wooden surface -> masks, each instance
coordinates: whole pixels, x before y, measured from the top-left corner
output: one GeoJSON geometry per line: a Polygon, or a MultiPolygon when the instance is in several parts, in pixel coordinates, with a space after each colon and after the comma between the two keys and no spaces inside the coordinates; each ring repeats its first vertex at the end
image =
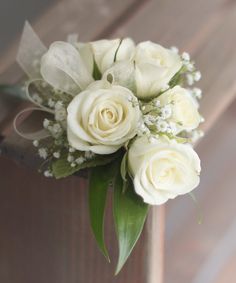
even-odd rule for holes
{"type": "Polygon", "coordinates": [[[0,163],[1,172],[0,209],[0,278],[1,282],[29,283],[34,282],[46,283],[85,282],[91,283],[95,282],[130,282],[131,279],[138,283],[146,282],[142,271],[145,264],[145,251],[141,243],[145,238],[144,234],[124,269],[118,277],[114,278],[114,272],[117,253],[112,216],[111,206],[107,207],[106,238],[111,256],[112,264],[107,263],[95,244],[89,225],[87,202],[87,182],[76,177],[71,177],[62,181],[47,179],[40,175],[15,164],[11,161],[1,158],[0,163]]]}
{"type": "Polygon", "coordinates": [[[147,249],[146,270],[146,279],[145,283],[160,283],[164,282],[164,265],[165,243],[165,205],[161,205],[163,206],[158,206],[152,207],[148,217],[146,228],[147,238],[147,249]]]}
{"type": "MultiPolygon", "coordinates": [[[[0,235],[0,280],[7,283],[55,282],[59,283],[94,282],[111,282],[160,283],[162,279],[162,266],[163,238],[163,207],[159,208],[150,218],[144,234],[127,265],[118,278],[114,279],[110,267],[105,262],[97,250],[89,228],[86,207],[86,183],[74,177],[59,182],[46,179],[34,172],[35,168],[26,169],[2,157],[0,161],[1,176],[0,205],[0,226],[3,231],[0,235]],[[146,246],[148,233],[151,245],[146,246]]],[[[82,41],[101,37],[132,36],[136,41],[152,40],[167,46],[175,45],[191,53],[203,75],[200,85],[203,89],[202,111],[207,121],[203,126],[204,130],[209,130],[234,99],[236,92],[235,88],[236,56],[234,51],[236,43],[235,30],[236,2],[228,0],[181,0],[175,1],[167,0],[139,1],[131,0],[123,2],[117,1],[80,1],[81,5],[76,1],[59,1],[56,5],[49,8],[47,12],[36,20],[34,25],[38,33],[47,44],[56,39],[64,39],[67,33],[80,31],[82,41]]],[[[186,239],[184,232],[188,226],[194,231],[198,228],[190,205],[177,201],[168,205],[167,216],[167,253],[164,283],[191,283],[192,276],[197,274],[202,253],[210,250],[200,248],[198,240],[191,231],[186,239]],[[182,252],[189,250],[192,244],[199,257],[192,253],[185,257],[182,252]]],[[[23,106],[15,102],[1,97],[0,110],[4,109],[0,124],[4,139],[1,145],[4,155],[18,160],[24,158],[25,162],[32,165],[30,146],[14,134],[11,130],[12,113],[23,106]]],[[[17,46],[15,46],[1,57],[1,80],[16,82],[22,73],[11,63],[17,46]]],[[[212,161],[213,154],[206,154],[211,148],[212,140],[199,145],[205,169],[209,166],[214,173],[212,161]]],[[[217,146],[224,150],[225,138],[218,139],[219,128],[211,138],[219,141],[215,144],[214,161],[217,162],[217,146]]],[[[115,245],[110,214],[106,233],[110,248],[115,245]]],[[[209,179],[203,180],[200,190],[214,188],[209,179]]],[[[226,272],[227,268],[222,265],[222,272],[226,272]]],[[[203,242],[209,248],[209,240],[206,244],[203,238],[203,242]]],[[[212,206],[212,220],[214,215],[214,210],[212,206]]],[[[210,133],[205,140],[211,139],[210,133]]],[[[232,146],[229,135],[228,142],[232,146]]],[[[114,252],[112,260],[117,256],[114,252]]],[[[223,122],[219,127],[225,127],[223,122]]],[[[202,283],[212,283],[196,281],[202,283]]]]}
{"type": "Polygon", "coordinates": [[[231,283],[235,282],[236,274],[235,262],[236,242],[236,224],[235,220],[236,210],[235,202],[236,196],[236,177],[235,173],[236,161],[236,129],[235,125],[236,115],[236,100],[230,107],[228,111],[222,116],[198,146],[197,150],[200,156],[202,163],[201,185],[194,191],[199,204],[199,209],[197,209],[189,196],[185,196],[169,202],[167,206],[166,241],[166,249],[165,264],[166,268],[165,277],[166,283],[231,283]],[[201,226],[197,223],[199,211],[202,215],[203,220],[201,226]]]}

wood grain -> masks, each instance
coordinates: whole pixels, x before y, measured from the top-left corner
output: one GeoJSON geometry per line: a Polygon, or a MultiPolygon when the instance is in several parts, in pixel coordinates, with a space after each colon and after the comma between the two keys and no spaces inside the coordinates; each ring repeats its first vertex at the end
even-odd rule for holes
{"type": "Polygon", "coordinates": [[[201,283],[230,282],[234,282],[236,274],[235,269],[226,271],[228,266],[230,270],[230,262],[236,249],[235,238],[236,229],[235,224],[235,199],[236,195],[235,184],[236,180],[235,176],[236,156],[235,146],[236,142],[236,130],[235,126],[236,112],[236,101],[233,102],[227,112],[222,116],[198,146],[197,150],[201,158],[202,164],[201,184],[194,192],[198,201],[203,218],[203,222],[200,226],[197,222],[199,212],[194,205],[189,197],[178,198],[174,201],[168,203],[166,215],[167,216],[166,233],[166,256],[165,260],[166,268],[166,283],[186,283],[190,282],[197,283],[201,283]],[[225,279],[230,275],[230,280],[225,279]],[[210,280],[210,277],[215,279],[210,280]]]}
{"type": "Polygon", "coordinates": [[[107,263],[97,247],[89,225],[87,201],[87,181],[74,177],[59,181],[44,178],[33,170],[27,170],[1,157],[0,162],[1,173],[0,208],[0,225],[1,229],[0,238],[0,281],[7,283],[29,283],[33,282],[42,283],[48,282],[67,283],[85,282],[93,283],[95,279],[97,283],[108,282],[135,282],[140,283],[145,282],[143,268],[145,259],[143,245],[145,235],[143,235],[127,264],[118,277],[114,277],[115,264],[117,259],[117,247],[112,219],[111,200],[107,208],[106,231],[106,240],[111,256],[112,264],[107,263]]]}
{"type": "MultiPolygon", "coordinates": [[[[4,174],[0,181],[1,187],[0,206],[2,210],[0,217],[0,226],[5,228],[0,236],[1,250],[0,279],[7,283],[55,282],[59,283],[94,282],[95,277],[97,282],[125,282],[146,283],[160,283],[163,279],[162,273],[164,226],[164,208],[157,208],[150,218],[146,229],[126,267],[118,277],[114,279],[111,270],[113,269],[104,262],[97,250],[88,225],[86,202],[86,182],[74,177],[59,182],[45,178],[2,158],[0,162],[0,167],[4,174]],[[150,245],[145,247],[146,238],[150,238],[150,245]],[[147,270],[143,270],[146,262],[147,270]]],[[[191,52],[203,74],[203,79],[200,85],[206,94],[203,100],[203,112],[208,122],[205,127],[208,131],[234,98],[235,93],[234,84],[235,63],[236,57],[232,54],[236,38],[230,35],[234,33],[235,2],[223,0],[194,1],[184,0],[177,1],[161,0],[159,1],[145,1],[145,5],[141,6],[133,13],[130,4],[117,8],[116,22],[100,17],[103,26],[83,35],[83,39],[96,38],[100,34],[112,36],[128,35],[138,40],[151,39],[167,46],[176,45],[191,52]],[[221,42],[225,42],[222,50],[221,42]],[[128,13],[122,16],[128,8],[128,13]]],[[[169,267],[173,253],[180,255],[179,240],[182,248],[189,249],[190,239],[186,245],[183,234],[178,234],[178,228],[172,228],[173,234],[169,235],[169,222],[181,222],[185,213],[181,207],[177,210],[173,206],[172,217],[168,216],[167,239],[172,239],[167,241],[167,265],[165,282],[176,282],[189,283],[191,275],[198,269],[190,269],[189,273],[184,275],[184,262],[177,258],[177,267],[172,263],[171,275],[169,267]]],[[[65,36],[67,32],[78,28],[79,19],[76,19],[76,24],[68,22],[67,16],[73,15],[73,19],[77,14],[65,5],[58,4],[58,17],[51,28],[52,9],[47,12],[45,18],[39,19],[36,29],[47,42],[65,36]],[[50,28],[45,30],[47,24],[50,28]]],[[[2,145],[2,150],[8,150],[7,155],[15,159],[22,156],[26,159],[34,171],[32,164],[37,165],[32,159],[31,145],[21,141],[12,133],[7,137],[2,145]]],[[[112,224],[110,201],[108,211],[108,224],[106,228],[107,242],[110,248],[114,251],[115,242],[112,224]]],[[[17,78],[18,71],[13,68],[6,75],[11,74],[9,78],[17,78]]],[[[113,265],[117,254],[115,250],[112,255],[113,265]]],[[[84,17],[83,26],[87,27],[87,18],[84,17]]],[[[86,3],[85,16],[90,10],[86,3]]],[[[211,148],[209,144],[204,150],[209,152],[211,148]]],[[[204,250],[196,246],[199,254],[204,250]]],[[[94,23],[99,22],[96,14],[94,23]]],[[[98,1],[97,9],[102,8],[98,1]]],[[[185,225],[190,223],[182,221],[185,225]]]]}
{"type": "Polygon", "coordinates": [[[152,207],[147,223],[146,227],[147,239],[147,252],[146,273],[146,283],[160,283],[164,282],[164,265],[165,243],[165,205],[160,206],[152,207]]]}

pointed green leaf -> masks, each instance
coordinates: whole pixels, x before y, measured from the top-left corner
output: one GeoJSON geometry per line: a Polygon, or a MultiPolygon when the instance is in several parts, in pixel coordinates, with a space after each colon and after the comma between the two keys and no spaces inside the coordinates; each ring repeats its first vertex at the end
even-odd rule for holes
{"type": "Polygon", "coordinates": [[[52,171],[55,178],[58,179],[66,177],[72,175],[82,169],[94,167],[107,164],[116,159],[120,154],[120,152],[116,152],[116,153],[108,155],[98,155],[94,157],[94,158],[74,167],[71,167],[70,163],[67,160],[67,156],[65,156],[59,159],[54,161],[52,165],[52,171]]]}
{"type": "Polygon", "coordinates": [[[120,39],[119,45],[118,46],[115,52],[114,58],[114,62],[116,62],[117,58],[117,55],[123,40],[124,39],[120,39]]]}
{"type": "Polygon", "coordinates": [[[107,192],[110,183],[112,182],[119,167],[119,165],[116,161],[105,166],[101,166],[97,167],[91,169],[89,184],[89,199],[90,221],[91,225],[95,238],[100,249],[109,262],[110,261],[106,246],[105,247],[104,234],[104,215],[106,202],[107,192]]]}
{"type": "Polygon", "coordinates": [[[115,182],[114,191],[114,205],[113,203],[115,225],[116,227],[116,232],[118,240],[119,246],[119,256],[115,274],[117,275],[122,268],[132,251],[142,231],[145,220],[147,215],[148,209],[148,205],[144,203],[140,197],[136,194],[134,190],[132,181],[129,179],[127,182],[127,189],[123,193],[123,182],[122,177],[118,174],[115,182]]]}
{"type": "Polygon", "coordinates": [[[127,156],[128,156],[127,152],[126,152],[123,157],[121,163],[120,171],[121,175],[122,178],[125,183],[127,180],[126,176],[127,174],[127,156]]]}
{"type": "Polygon", "coordinates": [[[98,67],[98,66],[94,58],[93,74],[93,78],[96,80],[100,80],[102,78],[102,74],[98,67]]]}
{"type": "Polygon", "coordinates": [[[185,66],[182,66],[178,72],[174,75],[169,83],[170,88],[172,88],[177,85],[182,85],[183,83],[183,75],[182,77],[183,73],[187,72],[186,71],[185,66]]]}
{"type": "Polygon", "coordinates": [[[127,172],[128,174],[127,169],[127,161],[128,153],[126,152],[123,157],[121,162],[120,171],[121,176],[123,180],[123,186],[122,190],[124,193],[127,187],[127,172]]]}
{"type": "Polygon", "coordinates": [[[52,163],[52,168],[53,176],[57,179],[59,179],[73,175],[75,173],[81,169],[79,165],[79,169],[76,165],[76,167],[72,167],[68,161],[67,162],[67,158],[60,158],[52,163]]]}

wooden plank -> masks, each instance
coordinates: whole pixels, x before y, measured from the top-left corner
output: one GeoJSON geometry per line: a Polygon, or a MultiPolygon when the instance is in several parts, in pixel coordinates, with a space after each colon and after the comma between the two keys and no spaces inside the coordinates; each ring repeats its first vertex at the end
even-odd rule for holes
{"type": "Polygon", "coordinates": [[[165,205],[161,205],[163,206],[158,206],[152,207],[147,223],[146,227],[147,239],[147,252],[146,259],[147,257],[146,272],[146,278],[145,283],[160,283],[164,282],[164,259],[165,239],[164,241],[165,235],[165,205]]]}
{"type": "Polygon", "coordinates": [[[0,237],[0,281],[6,283],[29,283],[34,282],[43,283],[47,282],[68,283],[86,282],[109,283],[107,282],[122,283],[127,282],[144,283],[145,250],[142,245],[146,242],[144,233],[120,275],[114,278],[114,273],[117,256],[117,242],[115,238],[115,231],[112,218],[111,199],[110,194],[106,214],[106,240],[111,258],[111,265],[107,262],[100,252],[92,235],[89,223],[89,216],[87,204],[87,181],[76,177],[70,177],[59,181],[43,177],[34,170],[30,170],[17,165],[8,159],[0,158],[1,177],[0,184],[0,226],[1,230],[0,237]]]}
{"type": "MultiPolygon", "coordinates": [[[[188,1],[184,1],[178,2],[175,7],[172,1],[164,1],[154,2],[154,1],[145,7],[134,17],[119,30],[117,32],[123,31],[123,35],[127,31],[125,27],[130,25],[134,27],[133,34],[129,31],[129,35],[136,34],[140,39],[146,37],[146,39],[150,39],[171,45],[175,44],[181,47],[186,46],[197,46],[194,53],[197,54],[196,50],[199,50],[204,42],[208,41],[207,36],[211,36],[213,30],[219,27],[224,18],[220,12],[220,16],[221,21],[216,21],[217,25],[212,25],[212,20],[209,16],[216,10],[221,8],[221,1],[214,1],[213,10],[212,7],[213,2],[209,1],[191,2],[188,7],[188,1]],[[208,23],[208,18],[211,25],[209,29],[206,29],[205,36],[206,37],[200,38],[201,43],[198,40],[196,45],[196,37],[199,38],[199,34],[204,25],[208,23]],[[180,15],[185,15],[185,12],[191,7],[191,13],[186,14],[186,18],[180,15]],[[154,29],[153,26],[161,26],[162,28],[158,30],[154,29]],[[172,17],[168,17],[170,11],[174,12],[173,13],[172,17]],[[194,39],[195,43],[191,45],[189,41],[194,39]],[[191,21],[191,25],[186,25],[187,21],[191,21]],[[167,32],[162,36],[164,30],[167,32]],[[204,8],[204,15],[201,13],[204,8]],[[198,21],[200,17],[202,21],[198,21]]],[[[103,266],[100,272],[96,269],[94,273],[100,278],[104,280],[108,279],[112,280],[108,272],[104,272],[103,266]]],[[[70,278],[71,282],[80,276],[76,272],[76,268],[70,261],[70,266],[75,269],[71,273],[74,278],[70,278]]],[[[159,249],[154,248],[155,254],[161,261],[163,258],[158,256],[162,254],[159,249]]],[[[155,268],[153,268],[152,273],[149,278],[154,278],[154,280],[160,280],[163,278],[157,278],[154,273],[155,268]]],[[[149,229],[155,228],[156,230],[163,221],[163,216],[160,222],[155,225],[148,228],[149,229]]],[[[219,66],[219,61],[213,66],[217,68],[221,67],[221,72],[225,72],[224,68],[222,71],[222,65],[219,66]]],[[[142,264],[140,265],[136,263],[135,271],[137,274],[137,265],[142,269],[142,264]]],[[[152,259],[151,253],[149,253],[150,264],[154,262],[152,259]]],[[[229,70],[229,65],[233,66],[228,59],[227,70],[229,70]]],[[[78,260],[78,254],[76,254],[74,260],[76,263],[78,260]]],[[[131,261],[137,261],[137,253],[135,259],[135,254],[131,261]]],[[[121,277],[124,282],[128,282],[126,277],[121,277]]],[[[144,258],[142,253],[140,250],[138,256],[144,258]]],[[[61,275],[68,279],[69,277],[65,273],[61,275]]],[[[81,247],[81,255],[84,255],[83,247],[81,247]]],[[[80,271],[83,272],[83,268],[87,269],[85,264],[80,271]]],[[[134,282],[140,282],[137,280],[141,280],[141,276],[134,282]]],[[[228,6],[227,11],[232,7],[228,6]]],[[[214,57],[211,57],[214,63],[214,57]]],[[[98,263],[98,267],[100,268],[100,263],[98,263]]],[[[91,259],[92,254],[89,254],[91,259]]],[[[112,242],[111,238],[108,239],[112,242]]],[[[154,216],[158,216],[158,212],[157,214],[154,216]]],[[[152,231],[151,235],[154,235],[152,231]]]]}
{"type": "MultiPolygon", "coordinates": [[[[220,120],[220,116],[234,100],[236,92],[235,87],[236,58],[235,53],[233,49],[236,43],[236,39],[229,35],[234,32],[235,24],[236,7],[234,4],[222,23],[213,33],[211,37],[201,48],[196,55],[197,61],[203,73],[201,84],[204,90],[204,95],[202,101],[201,107],[203,114],[206,118],[206,122],[202,124],[202,129],[207,132],[209,131],[213,124],[220,120]],[[224,42],[224,52],[221,52],[221,42],[224,42]]],[[[171,225],[176,228],[172,232],[174,235],[177,228],[178,229],[174,223],[175,222],[174,217],[177,211],[181,211],[180,206],[179,208],[177,202],[171,205],[174,212],[171,225]]]]}
{"type": "Polygon", "coordinates": [[[233,281],[236,277],[236,272],[235,268],[236,264],[236,253],[234,250],[233,254],[225,264],[222,268],[223,269],[219,271],[218,276],[215,281],[214,283],[220,283],[229,282],[233,282],[233,281]]]}
{"type": "Polygon", "coordinates": [[[118,26],[116,31],[115,36],[126,36],[128,35],[138,42],[140,41],[149,40],[165,45],[166,47],[176,45],[183,51],[189,43],[193,41],[193,40],[197,35],[200,41],[199,35],[204,31],[209,24],[214,27],[214,23],[212,23],[212,18],[215,18],[215,13],[223,16],[225,9],[229,9],[231,1],[227,0],[209,0],[207,1],[201,0],[197,2],[185,0],[180,0],[176,3],[170,0],[161,0],[157,1],[153,0],[149,4],[144,6],[131,20],[123,25],[118,26]]]}
{"type": "Polygon", "coordinates": [[[200,86],[202,86],[205,94],[202,100],[202,106],[201,110],[204,116],[207,117],[206,123],[203,124],[203,129],[209,129],[213,125],[215,121],[231,103],[234,99],[236,94],[236,84],[235,80],[236,66],[236,57],[235,50],[236,38],[230,35],[235,33],[236,4],[234,1],[233,5],[229,6],[229,12],[225,16],[223,21],[212,31],[211,40],[204,41],[196,55],[196,59],[203,74],[203,78],[200,86]],[[222,50],[222,42],[223,44],[223,53],[222,50]]]}
{"type": "MultiPolygon", "coordinates": [[[[211,273],[211,276],[216,275],[227,262],[227,252],[235,250],[235,200],[236,196],[235,185],[236,177],[235,179],[236,154],[235,150],[236,138],[235,120],[236,116],[236,101],[233,102],[227,112],[225,112],[208,134],[198,146],[198,151],[202,161],[202,167],[201,182],[199,187],[195,192],[203,218],[203,222],[200,226],[197,223],[198,212],[188,196],[176,199],[174,207],[170,202],[167,206],[167,221],[166,265],[168,262],[168,268],[165,274],[167,283],[198,282],[204,283],[215,282],[206,279],[211,273]],[[173,224],[178,219],[177,223],[178,229],[173,229],[173,224]]],[[[226,278],[224,282],[233,282],[234,279],[227,281],[226,278]]]]}
{"type": "Polygon", "coordinates": [[[57,0],[43,0],[39,1],[35,0],[24,0],[22,1],[5,1],[1,3],[0,18],[0,32],[1,36],[0,49],[0,57],[4,51],[11,45],[17,35],[21,32],[22,26],[26,18],[30,21],[44,12],[51,4],[57,0]],[[11,21],[9,21],[9,16],[11,17],[11,21]]]}

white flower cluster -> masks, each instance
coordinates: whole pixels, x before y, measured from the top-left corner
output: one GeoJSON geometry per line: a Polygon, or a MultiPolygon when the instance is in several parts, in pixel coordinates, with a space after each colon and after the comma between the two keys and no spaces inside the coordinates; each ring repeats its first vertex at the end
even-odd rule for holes
{"type": "Polygon", "coordinates": [[[75,167],[79,165],[81,165],[87,161],[89,161],[94,158],[95,154],[94,153],[90,151],[86,151],[81,154],[78,156],[77,152],[74,148],[70,147],[69,150],[69,154],[67,156],[67,160],[71,167],[75,167]]]}
{"type": "MultiPolygon", "coordinates": [[[[199,101],[203,93],[197,88],[185,88],[191,86],[201,78],[201,73],[196,70],[189,54],[185,52],[180,55],[176,46],[168,49],[150,41],[142,42],[136,45],[131,38],[105,40],[83,43],[54,42],[43,56],[39,65],[44,89],[50,89],[50,94],[47,98],[44,93],[43,98],[37,94],[33,95],[34,101],[48,108],[53,117],[44,119],[43,126],[53,140],[52,145],[43,147],[37,139],[33,143],[38,149],[39,156],[46,160],[56,160],[64,158],[70,167],[79,168],[94,159],[98,155],[106,156],[114,153],[121,149],[128,150],[128,170],[133,179],[135,191],[149,204],[161,204],[172,198],[190,191],[199,184],[200,161],[193,149],[186,141],[194,142],[203,135],[197,128],[203,120],[198,111],[199,101]]],[[[52,176],[52,171],[50,167],[43,173],[48,177],[52,176]]]]}
{"type": "Polygon", "coordinates": [[[57,138],[58,138],[62,135],[63,131],[63,129],[61,125],[61,124],[56,121],[55,122],[53,121],[47,120],[49,119],[44,119],[43,123],[43,127],[49,131],[52,136],[52,137],[57,138]]]}

